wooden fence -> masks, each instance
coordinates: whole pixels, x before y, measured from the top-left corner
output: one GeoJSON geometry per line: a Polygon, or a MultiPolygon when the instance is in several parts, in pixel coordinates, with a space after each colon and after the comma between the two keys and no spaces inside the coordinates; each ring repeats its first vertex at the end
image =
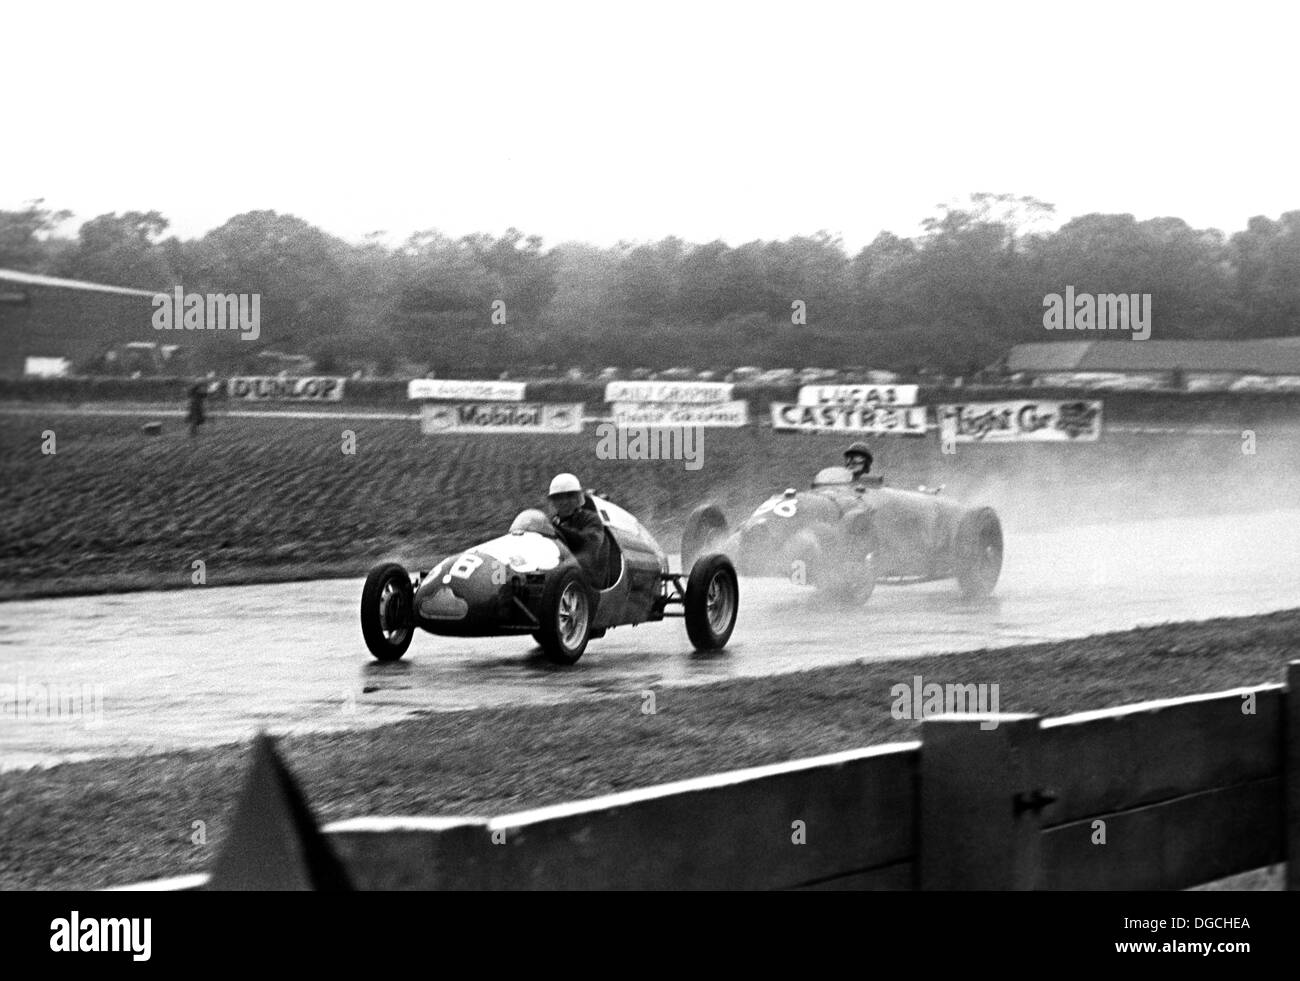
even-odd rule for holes
{"type": "MultiPolygon", "coordinates": [[[[335,822],[318,835],[281,763],[255,766],[229,842],[210,879],[189,877],[130,888],[282,888],[338,885],[338,870],[358,889],[1107,889],[1179,889],[1278,863],[1300,853],[1300,660],[1289,664],[1287,683],[1172,699],[1048,719],[1032,715],[941,715],[922,722],[922,739],[705,777],[498,817],[368,817],[335,822]],[[289,785],[277,791],[275,766],[289,785]],[[322,841],[330,868],[321,873],[322,841]],[[287,802],[275,818],[277,793],[287,802]]],[[[1288,862],[1287,888],[1300,890],[1300,862],[1288,862]]]]}

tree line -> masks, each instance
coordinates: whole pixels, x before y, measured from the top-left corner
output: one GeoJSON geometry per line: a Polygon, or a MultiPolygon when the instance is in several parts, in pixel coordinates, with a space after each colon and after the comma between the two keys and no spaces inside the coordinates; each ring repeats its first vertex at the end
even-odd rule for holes
{"type": "Polygon", "coordinates": [[[989,365],[1015,343],[1095,338],[1043,330],[1043,298],[1071,284],[1078,293],[1150,293],[1156,339],[1240,339],[1300,334],[1300,211],[1251,218],[1241,233],[1193,228],[1179,218],[1136,219],[1130,214],[1087,214],[1056,225],[1053,206],[1029,197],[975,193],[964,204],[940,206],[912,238],[884,232],[854,255],[827,231],[778,241],[688,243],[676,237],[606,247],[570,242],[551,246],[518,230],[453,238],[429,229],[393,247],[378,232],[360,243],[346,242],[295,216],[265,210],[242,213],[198,238],[179,240],[159,211],[102,214],[81,224],[74,238],[58,232],[72,216],[37,201],[18,211],[0,211],[0,267],[142,289],[261,294],[262,329],[258,348],[311,355],[322,370],[423,364],[440,374],[497,372],[545,364],[567,367],[835,367],[856,365],[913,372],[926,367],[957,374],[989,365]]]}

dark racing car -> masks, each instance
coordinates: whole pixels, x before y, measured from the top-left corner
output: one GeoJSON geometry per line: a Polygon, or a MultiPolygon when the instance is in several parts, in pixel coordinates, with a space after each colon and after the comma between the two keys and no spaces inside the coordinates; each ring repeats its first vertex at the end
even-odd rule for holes
{"type": "Polygon", "coordinates": [[[736,569],[745,576],[780,576],[811,586],[847,602],[865,602],[878,582],[903,584],[955,578],[964,596],[982,597],[992,593],[1000,573],[1004,541],[999,518],[990,507],[966,507],[931,490],[908,491],[885,487],[881,477],[855,477],[847,468],[835,466],[820,470],[806,492],[790,488],[768,499],[732,532],[717,505],[701,506],[691,513],[683,533],[682,562],[707,551],[722,550],[735,557],[736,569]]]}
{"type": "Polygon", "coordinates": [[[585,571],[543,512],[532,508],[517,515],[507,534],[448,556],[427,572],[413,576],[398,563],[383,563],[370,571],[363,589],[360,612],[363,636],[372,655],[383,662],[403,657],[417,628],[438,635],[466,637],[530,634],[551,661],[572,665],[582,656],[588,642],[616,626],[683,617],[691,644],[698,650],[718,650],[727,645],[738,613],[738,580],[731,561],[723,553],[696,556],[688,576],[670,571],[666,554],[631,513],[587,491],[581,504],[599,516],[608,544],[608,557],[602,568],[585,571]]]}

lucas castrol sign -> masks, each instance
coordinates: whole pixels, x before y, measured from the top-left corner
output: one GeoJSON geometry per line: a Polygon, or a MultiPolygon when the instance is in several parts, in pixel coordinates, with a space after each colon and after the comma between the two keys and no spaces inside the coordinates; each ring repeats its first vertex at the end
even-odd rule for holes
{"type": "Polygon", "coordinates": [[[926,431],[927,409],[922,406],[886,406],[875,404],[831,404],[805,405],[782,403],[770,403],[772,428],[777,431],[791,431],[925,436],[926,431]]]}

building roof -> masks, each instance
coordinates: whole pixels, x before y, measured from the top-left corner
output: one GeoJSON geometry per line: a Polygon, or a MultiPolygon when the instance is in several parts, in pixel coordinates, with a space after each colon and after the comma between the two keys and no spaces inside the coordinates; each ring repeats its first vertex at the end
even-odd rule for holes
{"type": "Polygon", "coordinates": [[[1008,368],[1012,371],[1056,371],[1073,370],[1091,347],[1093,342],[1058,342],[1056,343],[1036,343],[1016,345],[1012,348],[1008,360],[1008,368]]]}
{"type": "Polygon", "coordinates": [[[125,295],[154,297],[157,291],[141,290],[42,275],[12,270],[0,269],[0,283],[10,283],[28,286],[78,290],[125,295]]]}
{"type": "Polygon", "coordinates": [[[1116,341],[1036,343],[1013,346],[1008,356],[1007,367],[1010,372],[1040,372],[1063,371],[1086,372],[1163,371],[1217,371],[1272,375],[1300,375],[1300,338],[1238,341],[1116,341]]]}

